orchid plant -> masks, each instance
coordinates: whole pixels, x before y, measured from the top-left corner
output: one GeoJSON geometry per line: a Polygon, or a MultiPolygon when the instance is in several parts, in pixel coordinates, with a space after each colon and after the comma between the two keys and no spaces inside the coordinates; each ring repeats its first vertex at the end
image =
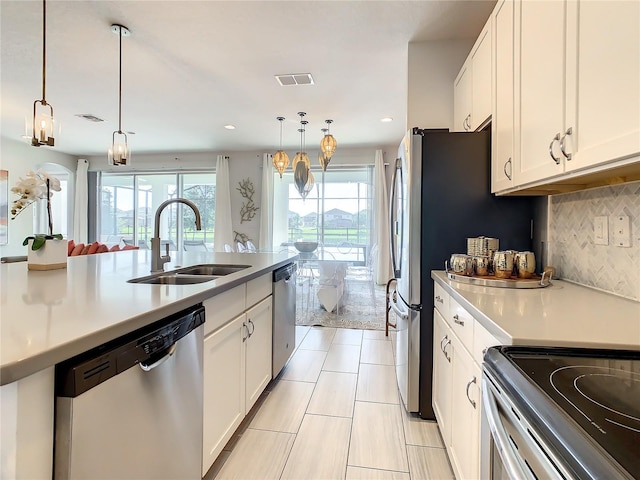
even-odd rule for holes
{"type": "Polygon", "coordinates": [[[25,178],[20,177],[19,182],[10,190],[20,197],[13,201],[11,209],[12,219],[15,219],[24,209],[38,200],[46,198],[47,208],[48,226],[49,230],[48,234],[36,234],[25,239],[23,245],[27,246],[29,239],[33,240],[32,246],[32,250],[37,250],[43,247],[46,241],[50,239],[57,239],[62,240],[62,234],[53,234],[53,229],[51,205],[51,198],[54,191],[61,191],[60,181],[55,177],[41,170],[35,171],[28,171],[25,178]]]}

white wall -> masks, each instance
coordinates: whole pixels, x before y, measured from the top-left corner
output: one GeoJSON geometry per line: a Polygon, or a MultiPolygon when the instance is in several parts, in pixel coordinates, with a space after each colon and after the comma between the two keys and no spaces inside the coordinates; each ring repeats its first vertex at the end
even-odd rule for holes
{"type": "MultiPolygon", "coordinates": [[[[0,149],[0,169],[8,170],[9,188],[13,187],[20,177],[25,175],[30,170],[35,170],[45,163],[53,163],[61,165],[75,173],[77,165],[77,158],[57,151],[53,148],[47,147],[33,147],[29,144],[5,138],[2,138],[0,149]]],[[[8,244],[0,246],[0,256],[26,255],[26,247],[22,246],[24,238],[37,232],[33,232],[33,205],[21,213],[15,220],[11,220],[9,213],[8,228],[8,244]]],[[[9,205],[17,198],[15,194],[9,193],[9,205]]]]}
{"type": "Polygon", "coordinates": [[[414,127],[425,128],[453,128],[453,108],[454,104],[453,89],[454,81],[460,69],[472,47],[475,39],[464,40],[409,43],[408,52],[408,88],[406,130],[414,127]]]}

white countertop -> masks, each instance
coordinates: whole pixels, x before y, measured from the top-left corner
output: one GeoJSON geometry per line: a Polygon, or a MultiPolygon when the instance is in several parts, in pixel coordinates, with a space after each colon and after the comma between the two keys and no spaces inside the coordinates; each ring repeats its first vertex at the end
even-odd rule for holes
{"type": "Polygon", "coordinates": [[[286,253],[267,253],[247,254],[225,253],[171,252],[172,262],[164,266],[166,271],[179,267],[204,263],[250,265],[250,268],[203,283],[191,285],[162,285],[126,283],[130,279],[150,275],[151,254],[150,250],[133,250],[83,256],[69,257],[67,269],[44,271],[28,271],[26,262],[0,264],[0,386],[12,382],[181,310],[295,260],[296,256],[286,253]]]}
{"type": "Polygon", "coordinates": [[[459,304],[467,310],[492,334],[503,344],[557,346],[571,346],[624,349],[640,349],[640,303],[568,282],[555,279],[549,287],[532,289],[516,289],[476,286],[449,280],[444,271],[432,271],[431,277],[446,289],[459,304]]]}

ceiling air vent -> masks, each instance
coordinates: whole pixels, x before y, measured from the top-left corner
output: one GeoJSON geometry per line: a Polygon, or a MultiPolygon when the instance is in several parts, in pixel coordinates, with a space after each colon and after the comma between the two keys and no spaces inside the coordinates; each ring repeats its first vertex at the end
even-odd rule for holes
{"type": "Polygon", "coordinates": [[[75,116],[79,117],[92,122],[103,122],[104,120],[91,114],[76,114],[75,116]]]}
{"type": "Polygon", "coordinates": [[[311,85],[315,84],[314,83],[312,75],[309,73],[301,73],[297,74],[289,74],[275,75],[275,77],[281,86],[311,85]]]}

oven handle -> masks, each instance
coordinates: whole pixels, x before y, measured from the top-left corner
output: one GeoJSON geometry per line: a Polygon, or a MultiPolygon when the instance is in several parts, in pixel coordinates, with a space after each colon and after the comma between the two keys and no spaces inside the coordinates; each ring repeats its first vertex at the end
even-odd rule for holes
{"type": "Polygon", "coordinates": [[[490,386],[487,380],[483,377],[482,382],[482,392],[483,404],[487,421],[491,431],[491,435],[510,479],[526,479],[526,476],[509,441],[507,433],[500,421],[497,407],[494,396],[490,390],[490,386]]]}

